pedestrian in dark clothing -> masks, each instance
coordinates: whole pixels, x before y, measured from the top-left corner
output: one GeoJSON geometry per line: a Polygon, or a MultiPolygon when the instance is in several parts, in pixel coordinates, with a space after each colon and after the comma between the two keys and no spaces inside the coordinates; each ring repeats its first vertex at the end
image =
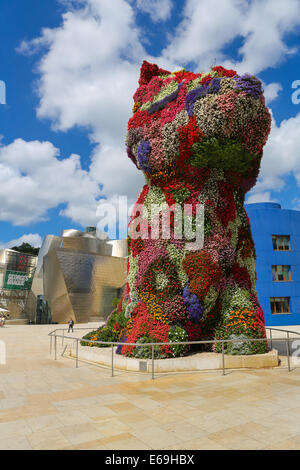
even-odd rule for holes
{"type": "Polygon", "coordinates": [[[73,319],[70,319],[68,323],[68,334],[70,331],[74,332],[73,329],[74,323],[73,319]]]}

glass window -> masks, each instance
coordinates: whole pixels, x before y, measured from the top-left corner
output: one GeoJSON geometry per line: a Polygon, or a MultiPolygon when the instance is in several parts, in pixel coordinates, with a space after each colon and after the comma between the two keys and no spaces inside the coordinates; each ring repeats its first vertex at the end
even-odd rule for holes
{"type": "Polygon", "coordinates": [[[275,281],[291,281],[291,267],[288,265],[273,265],[272,268],[272,280],[275,281]]]}
{"type": "Polygon", "coordinates": [[[290,236],[288,235],[273,235],[272,238],[273,250],[278,251],[289,251],[291,250],[290,243],[290,236]]]}
{"type": "Polygon", "coordinates": [[[283,238],[284,250],[288,251],[289,249],[290,251],[290,237],[288,236],[284,236],[283,238]]]}
{"type": "Polygon", "coordinates": [[[270,300],[271,310],[272,314],[281,314],[290,313],[290,298],[288,297],[271,297],[270,300]]]}
{"type": "Polygon", "coordinates": [[[290,266],[283,266],[283,272],[284,274],[283,273],[284,280],[290,280],[290,266]]]}
{"type": "Polygon", "coordinates": [[[282,281],[284,280],[283,267],[284,266],[279,265],[275,268],[277,268],[277,280],[282,281]]]}

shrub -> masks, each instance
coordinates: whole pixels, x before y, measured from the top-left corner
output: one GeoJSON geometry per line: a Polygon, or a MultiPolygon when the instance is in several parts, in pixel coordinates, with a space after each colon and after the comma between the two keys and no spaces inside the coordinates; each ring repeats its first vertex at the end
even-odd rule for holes
{"type": "MultiPolygon", "coordinates": [[[[188,335],[186,331],[182,328],[181,327],[176,325],[171,327],[168,336],[170,342],[184,342],[188,341],[188,335]]],[[[173,356],[176,357],[184,356],[187,352],[189,349],[189,345],[179,344],[177,345],[172,345],[171,348],[173,356]]]]}
{"type": "MultiPolygon", "coordinates": [[[[95,341],[114,342],[118,342],[119,335],[119,331],[117,331],[113,328],[109,326],[103,326],[97,330],[90,333],[82,337],[85,339],[95,341]]],[[[85,346],[107,347],[111,347],[111,345],[107,344],[97,344],[91,343],[87,341],[81,341],[80,345],[85,346]]]]}
{"type": "MultiPolygon", "coordinates": [[[[138,358],[148,359],[152,358],[152,347],[146,345],[148,343],[152,343],[156,342],[155,339],[154,339],[149,336],[145,336],[140,338],[136,341],[137,346],[134,349],[132,355],[133,357],[138,358]],[[140,344],[146,344],[144,345],[146,346],[140,346],[140,344]]],[[[166,355],[162,353],[159,346],[154,347],[154,358],[157,359],[165,358],[167,356],[166,355]]]]}
{"type": "MultiPolygon", "coordinates": [[[[267,341],[242,341],[248,338],[258,339],[262,339],[266,337],[265,334],[264,325],[258,321],[254,310],[245,308],[232,311],[228,320],[225,320],[224,324],[216,330],[215,338],[217,339],[232,340],[240,340],[239,342],[231,343],[224,343],[224,350],[226,354],[238,354],[242,355],[257,354],[262,354],[268,351],[267,341]]],[[[221,352],[222,348],[221,343],[216,343],[215,352],[221,352]]]]}

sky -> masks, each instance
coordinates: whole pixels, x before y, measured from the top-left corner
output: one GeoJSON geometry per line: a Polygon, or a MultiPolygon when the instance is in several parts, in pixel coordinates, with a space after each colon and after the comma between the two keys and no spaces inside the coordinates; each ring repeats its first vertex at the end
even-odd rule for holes
{"type": "Polygon", "coordinates": [[[265,148],[258,182],[247,196],[247,203],[277,201],[283,208],[300,210],[300,0],[151,0],[0,0],[0,248],[28,242],[38,247],[46,234],[59,235],[63,229],[97,225],[101,200],[116,204],[117,196],[127,196],[129,206],[136,200],[143,184],[143,176],[127,158],[124,141],[142,61],[147,60],[171,71],[185,68],[194,72],[204,72],[214,65],[222,65],[242,73],[256,74],[263,82],[267,102],[273,117],[271,134],[265,148]],[[4,105],[3,94],[6,85],[4,105]]]}

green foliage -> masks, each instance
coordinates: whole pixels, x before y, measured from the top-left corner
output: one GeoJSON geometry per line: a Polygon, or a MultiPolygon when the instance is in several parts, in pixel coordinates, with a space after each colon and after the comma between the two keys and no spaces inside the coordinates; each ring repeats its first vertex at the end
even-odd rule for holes
{"type": "MultiPolygon", "coordinates": [[[[97,330],[95,330],[82,337],[83,340],[111,342],[118,342],[119,334],[119,332],[118,332],[111,327],[106,325],[101,327],[97,330]]],[[[82,341],[79,343],[83,346],[107,347],[111,347],[111,345],[107,344],[95,344],[88,341],[82,341]]]]}
{"type": "MultiPolygon", "coordinates": [[[[147,343],[154,343],[158,341],[154,338],[149,337],[151,336],[144,336],[139,338],[136,342],[137,346],[133,350],[132,356],[137,358],[150,359],[152,358],[152,347],[147,345],[147,343]]],[[[179,342],[184,342],[188,341],[188,335],[186,331],[178,325],[173,325],[170,330],[168,336],[169,341],[174,343],[179,342]]],[[[170,347],[173,357],[178,357],[183,356],[188,352],[189,346],[183,344],[171,345],[170,347]]],[[[154,346],[154,359],[162,359],[166,357],[159,346],[154,346]]]]}
{"type": "Polygon", "coordinates": [[[128,321],[128,318],[126,318],[125,313],[125,308],[123,308],[121,312],[118,315],[116,319],[116,320],[119,325],[121,329],[125,328],[126,325],[128,321]]]}
{"type": "Polygon", "coordinates": [[[209,236],[212,230],[212,225],[211,223],[210,216],[207,210],[205,210],[204,215],[204,236],[205,238],[209,236]]]}
{"type": "Polygon", "coordinates": [[[21,253],[31,254],[32,255],[37,256],[39,253],[40,248],[36,248],[32,246],[28,243],[23,242],[22,245],[13,247],[10,249],[17,251],[21,253]]]}
{"type": "Polygon", "coordinates": [[[114,298],[113,298],[112,302],[112,306],[114,309],[118,307],[120,300],[120,298],[116,297],[114,298]]]}
{"type": "MultiPolygon", "coordinates": [[[[221,332],[220,329],[217,335],[219,340],[220,339],[235,340],[231,343],[224,343],[224,350],[225,354],[236,355],[244,355],[263,354],[268,352],[268,347],[266,341],[246,341],[252,337],[244,333],[235,334],[233,333],[229,334],[229,332],[225,331],[221,332]]],[[[216,352],[221,353],[222,351],[222,347],[221,343],[216,343],[216,352]]]]}
{"type": "MultiPolygon", "coordinates": [[[[98,330],[94,330],[88,333],[89,334],[84,335],[82,339],[89,340],[93,340],[91,341],[97,340],[98,334],[98,330]]],[[[79,343],[83,346],[94,346],[94,344],[87,341],[82,341],[79,343]]]]}
{"type": "MultiPolygon", "coordinates": [[[[257,320],[255,312],[253,308],[249,309],[245,308],[239,308],[239,309],[232,311],[229,318],[225,319],[224,323],[217,328],[215,332],[215,338],[220,340],[239,340],[232,343],[228,342],[224,343],[224,350],[226,354],[237,354],[241,355],[260,354],[266,353],[268,349],[267,341],[265,339],[265,333],[264,326],[257,320]],[[244,341],[247,339],[261,339],[264,341],[244,341]]],[[[220,343],[216,343],[216,352],[221,352],[222,348],[220,343]]]]}
{"type": "Polygon", "coordinates": [[[253,160],[254,156],[244,149],[241,143],[233,139],[228,139],[224,140],[215,138],[205,138],[200,142],[193,143],[192,151],[191,164],[198,167],[219,168],[236,172],[242,175],[246,175],[253,160]]]}
{"type": "MultiPolygon", "coordinates": [[[[97,331],[99,331],[98,336],[98,340],[100,340],[106,342],[118,342],[119,334],[119,332],[110,327],[106,326],[104,326],[97,331]]],[[[108,345],[102,345],[105,346],[110,346],[108,345]]]]}
{"type": "Polygon", "coordinates": [[[174,193],[173,193],[176,203],[182,204],[189,196],[190,195],[190,191],[189,190],[185,188],[181,188],[181,189],[174,191],[174,193]]]}
{"type": "MultiPolygon", "coordinates": [[[[152,357],[152,348],[151,346],[147,346],[147,343],[154,343],[157,341],[149,336],[143,336],[145,337],[140,337],[136,342],[137,346],[135,347],[133,351],[132,356],[136,358],[147,359],[151,359],[152,357]],[[140,346],[140,344],[144,345],[145,346],[140,346]]],[[[165,357],[166,356],[161,353],[159,346],[154,346],[154,358],[156,359],[160,359],[165,357]]]]}
{"type": "Polygon", "coordinates": [[[117,309],[114,309],[110,314],[106,322],[106,326],[113,328],[114,325],[116,321],[118,313],[117,315],[117,309]]]}
{"type": "Polygon", "coordinates": [[[111,314],[109,316],[106,323],[106,326],[113,328],[116,322],[119,325],[120,329],[124,328],[126,325],[128,320],[125,316],[125,309],[124,307],[120,313],[117,312],[117,309],[113,310],[111,314]]]}
{"type": "MultiPolygon", "coordinates": [[[[168,334],[168,337],[170,342],[184,342],[188,341],[188,335],[186,331],[182,328],[176,325],[177,326],[172,326],[168,334]]],[[[189,348],[190,347],[188,345],[180,344],[177,345],[172,345],[171,348],[174,357],[184,356],[189,348]]]]}

